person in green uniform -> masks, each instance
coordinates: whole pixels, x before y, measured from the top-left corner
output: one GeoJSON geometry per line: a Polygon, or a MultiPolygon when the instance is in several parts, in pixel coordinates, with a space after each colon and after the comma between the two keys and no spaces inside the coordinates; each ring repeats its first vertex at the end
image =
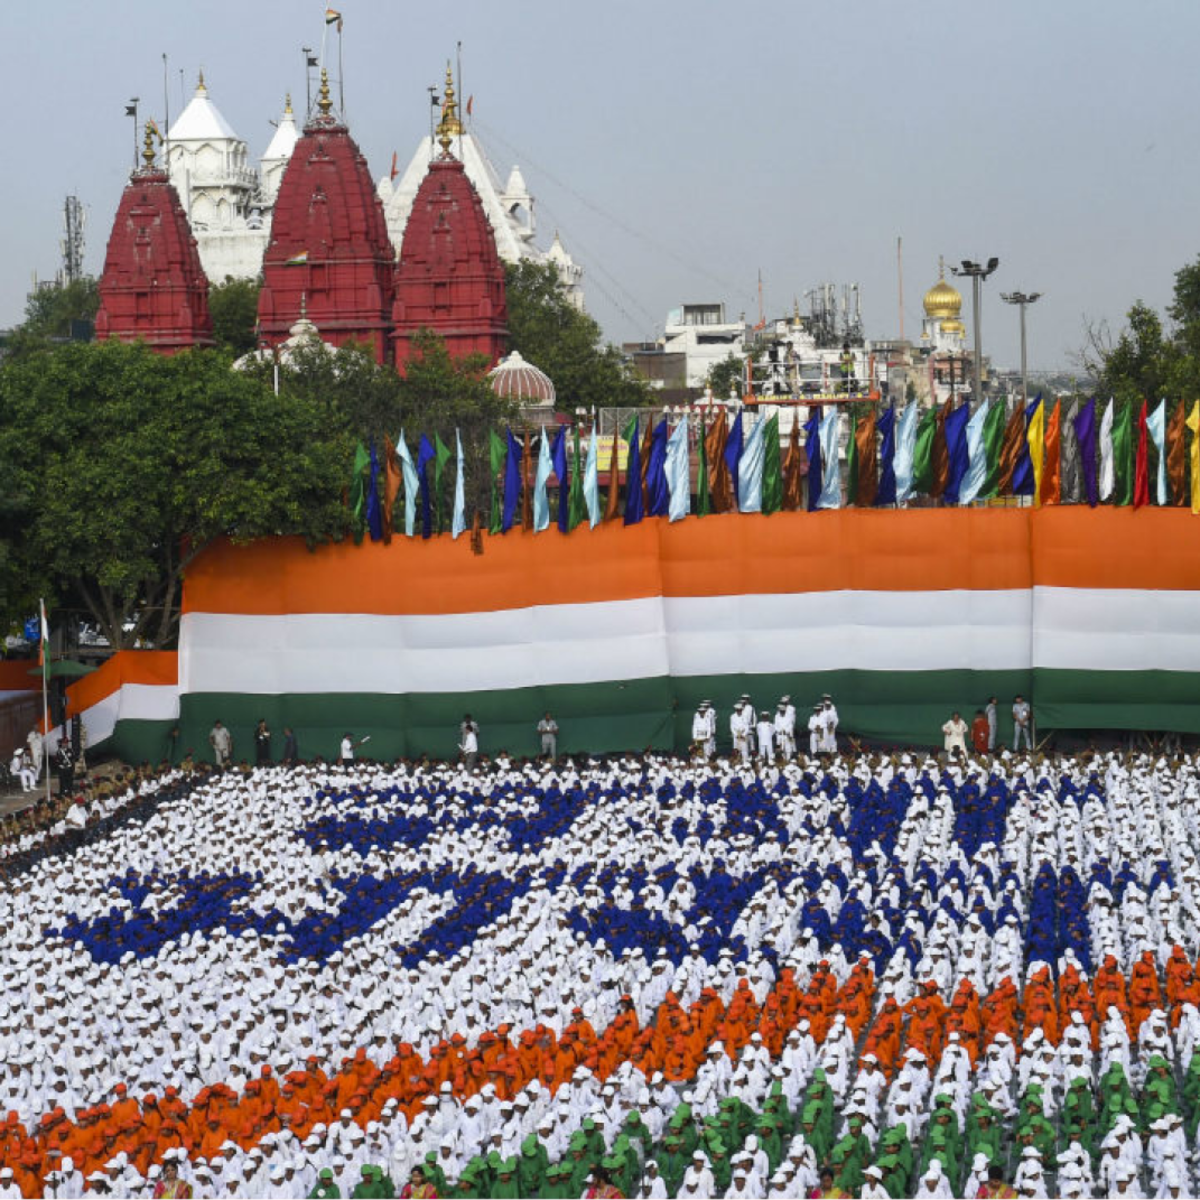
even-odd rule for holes
{"type": "Polygon", "coordinates": [[[535,1134],[530,1134],[523,1140],[518,1161],[518,1183],[521,1195],[525,1197],[534,1197],[539,1195],[545,1182],[549,1161],[547,1152],[535,1134]]]}
{"type": "Polygon", "coordinates": [[[720,1138],[715,1138],[708,1142],[706,1149],[711,1170],[717,1190],[723,1195],[729,1188],[732,1180],[732,1168],[727,1147],[720,1138]]]}
{"type": "Polygon", "coordinates": [[[434,1186],[440,1195],[448,1191],[448,1183],[444,1170],[440,1165],[437,1151],[428,1151],[421,1165],[426,1181],[434,1186]]]}
{"type": "Polygon", "coordinates": [[[569,1140],[566,1164],[570,1169],[570,1193],[577,1197],[582,1195],[587,1185],[594,1161],[588,1150],[586,1134],[581,1130],[577,1130],[569,1140]]]}
{"type": "Polygon", "coordinates": [[[689,1164],[698,1144],[699,1138],[692,1115],[691,1105],[687,1103],[680,1103],[671,1116],[668,1127],[672,1131],[678,1132],[682,1138],[682,1147],[687,1161],[689,1164]]]}
{"type": "Polygon", "coordinates": [[[516,1155],[508,1158],[503,1159],[496,1169],[496,1178],[491,1187],[491,1200],[516,1200],[523,1195],[518,1182],[518,1163],[516,1155]]]}
{"type": "Polygon", "coordinates": [[[331,1168],[326,1167],[319,1169],[317,1183],[309,1194],[309,1200],[341,1200],[341,1193],[334,1180],[334,1175],[331,1168]]]}
{"type": "Polygon", "coordinates": [[[658,1167],[669,1195],[673,1197],[677,1194],[691,1159],[691,1154],[685,1150],[683,1134],[676,1130],[668,1130],[657,1154],[658,1167]]]}

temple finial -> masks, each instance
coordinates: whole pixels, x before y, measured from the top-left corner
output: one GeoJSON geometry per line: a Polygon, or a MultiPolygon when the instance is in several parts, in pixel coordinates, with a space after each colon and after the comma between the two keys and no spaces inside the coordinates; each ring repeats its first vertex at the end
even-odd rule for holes
{"type": "Polygon", "coordinates": [[[332,101],[330,97],[330,93],[327,69],[322,66],[321,73],[321,78],[318,107],[323,117],[328,117],[332,108],[332,101]]]}
{"type": "Polygon", "coordinates": [[[445,155],[449,155],[451,142],[455,136],[461,137],[463,130],[458,115],[452,69],[448,60],[446,70],[445,89],[441,119],[437,128],[437,139],[445,155]]]}
{"type": "Polygon", "coordinates": [[[153,141],[155,130],[153,121],[147,120],[145,124],[145,130],[142,156],[145,170],[153,170],[155,163],[155,153],[153,141]]]}

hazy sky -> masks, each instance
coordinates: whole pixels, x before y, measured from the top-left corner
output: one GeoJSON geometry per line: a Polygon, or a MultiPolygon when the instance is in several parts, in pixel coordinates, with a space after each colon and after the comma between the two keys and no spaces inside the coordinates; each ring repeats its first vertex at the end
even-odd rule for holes
{"type": "MultiPolygon", "coordinates": [[[[503,179],[517,161],[536,199],[540,243],[547,246],[556,228],[584,270],[588,306],[612,340],[652,337],[679,303],[724,300],[732,314],[757,312],[756,277],[761,268],[768,316],[790,310],[793,297],[823,280],[860,283],[868,336],[894,336],[899,328],[895,239],[904,238],[905,333],[919,334],[922,294],[936,279],[937,258],[1000,257],[1000,271],[985,285],[984,346],[1002,366],[1018,363],[1017,316],[998,301],[1000,290],[1042,290],[1044,297],[1030,313],[1030,366],[1068,367],[1086,316],[1119,325],[1134,298],[1165,305],[1176,269],[1200,253],[1200,158],[1195,153],[1199,89],[1200,3],[1010,0],[999,3],[707,3],[700,0],[608,0],[593,4],[479,0],[417,5],[406,0],[338,0],[344,15],[346,117],[377,179],[398,150],[402,168],[428,126],[427,85],[440,82],[447,58],[463,40],[464,93],[474,95],[475,128],[503,179]]],[[[162,53],[169,55],[171,115],[180,112],[180,67],[189,99],[202,65],[212,99],[258,158],[288,90],[304,101],[303,45],[320,46],[324,0],[209,0],[203,5],[164,0],[57,0],[52,4],[8,4],[0,64],[10,163],[0,234],[0,327],[19,320],[33,272],[50,278],[58,265],[63,197],[77,191],[88,210],[87,268],[97,273],[132,153],[127,98],[141,96],[142,112],[162,117],[162,53]]]]}

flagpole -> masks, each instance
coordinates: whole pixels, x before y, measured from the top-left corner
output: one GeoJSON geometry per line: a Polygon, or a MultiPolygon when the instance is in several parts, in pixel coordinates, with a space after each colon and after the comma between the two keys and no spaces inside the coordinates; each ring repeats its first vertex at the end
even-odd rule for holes
{"type": "Polygon", "coordinates": [[[339,106],[342,123],[346,123],[346,117],[344,103],[344,79],[343,56],[343,22],[340,14],[337,23],[338,47],[339,106]]]}
{"type": "Polygon", "coordinates": [[[47,684],[49,669],[48,627],[43,597],[39,602],[41,623],[42,668],[41,675],[42,679],[43,721],[45,733],[43,740],[43,756],[46,772],[46,797],[48,805],[52,800],[51,769],[47,739],[50,731],[47,684]]]}

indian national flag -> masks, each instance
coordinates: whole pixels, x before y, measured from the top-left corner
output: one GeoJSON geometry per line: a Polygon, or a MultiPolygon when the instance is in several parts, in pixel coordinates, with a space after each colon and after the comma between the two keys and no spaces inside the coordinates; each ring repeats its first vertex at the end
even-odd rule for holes
{"type": "Polygon", "coordinates": [[[325,14],[325,21],[327,25],[336,24],[338,32],[341,32],[343,24],[342,15],[339,11],[332,8],[327,8],[325,14]]]}
{"type": "Polygon", "coordinates": [[[308,259],[308,251],[303,251],[285,260],[285,265],[302,265],[307,263],[308,259]]]}

